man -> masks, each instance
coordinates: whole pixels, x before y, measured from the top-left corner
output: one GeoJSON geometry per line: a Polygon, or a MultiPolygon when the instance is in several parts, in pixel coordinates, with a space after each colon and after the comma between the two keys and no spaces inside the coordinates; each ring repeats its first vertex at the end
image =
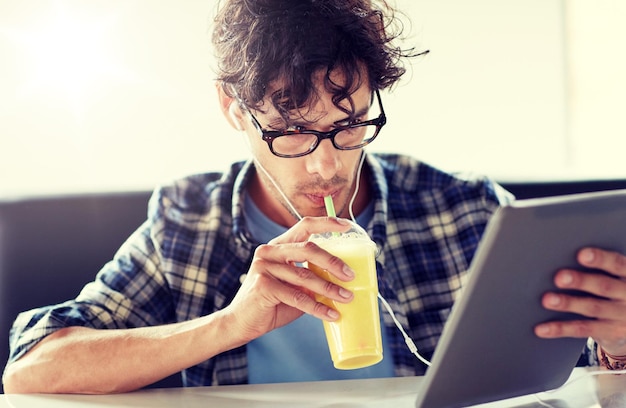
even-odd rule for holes
{"type": "MultiPolygon", "coordinates": [[[[423,374],[425,366],[410,353],[388,315],[383,311],[385,359],[371,369],[342,372],[332,369],[321,330],[321,320],[336,321],[339,313],[315,300],[315,294],[350,303],[353,294],[300,267],[307,260],[324,268],[341,281],[350,281],[355,273],[339,260],[306,240],[313,233],[348,228],[342,219],[325,217],[323,197],[331,194],[341,218],[355,217],[367,230],[381,251],[376,260],[380,291],[423,355],[431,355],[487,221],[496,208],[511,197],[491,180],[453,177],[406,156],[365,154],[363,148],[377,137],[386,120],[380,91],[391,87],[404,73],[399,60],[411,54],[393,46],[393,9],[368,0],[226,0],[217,16],[214,40],[219,64],[218,95],[225,118],[248,141],[253,161],[234,164],[227,173],[192,176],[157,190],[150,201],[149,218],[75,300],[19,315],[11,337],[11,357],[3,378],[6,392],[61,392],[98,393],[132,391],[183,369],[185,385],[197,385],[411,375],[423,374]]],[[[603,296],[606,300],[547,294],[543,301],[546,308],[582,313],[596,320],[545,323],[537,327],[538,336],[594,337],[608,365],[619,365],[626,353],[626,283],[626,257],[589,248],[580,253],[580,264],[605,270],[613,277],[590,275],[568,269],[557,273],[556,285],[603,296]]],[[[213,134],[217,147],[227,136],[213,134]]],[[[589,361],[598,361],[594,350],[588,350],[589,361]]]]}

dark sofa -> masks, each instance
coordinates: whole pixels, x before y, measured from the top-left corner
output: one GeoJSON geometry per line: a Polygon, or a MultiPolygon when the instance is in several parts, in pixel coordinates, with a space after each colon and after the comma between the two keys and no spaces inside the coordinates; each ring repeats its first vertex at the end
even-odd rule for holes
{"type": "MultiPolygon", "coordinates": [[[[44,305],[58,303],[75,297],[81,289],[113,255],[120,244],[145,220],[149,191],[59,196],[18,200],[0,200],[0,335],[4,344],[0,346],[0,366],[4,366],[8,356],[8,333],[13,320],[20,311],[44,305]]],[[[614,180],[563,182],[503,183],[504,187],[511,190],[519,199],[584,192],[626,188],[626,180],[614,180]]],[[[181,385],[180,375],[176,375],[152,385],[156,388],[181,385]]]]}

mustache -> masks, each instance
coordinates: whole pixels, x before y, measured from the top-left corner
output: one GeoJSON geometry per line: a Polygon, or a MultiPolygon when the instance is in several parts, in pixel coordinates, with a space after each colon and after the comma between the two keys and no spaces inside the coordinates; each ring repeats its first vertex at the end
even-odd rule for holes
{"type": "Polygon", "coordinates": [[[335,176],[329,180],[323,180],[319,178],[305,183],[299,184],[296,186],[296,190],[300,192],[304,192],[314,190],[329,190],[334,189],[348,185],[348,180],[343,177],[335,176]]]}

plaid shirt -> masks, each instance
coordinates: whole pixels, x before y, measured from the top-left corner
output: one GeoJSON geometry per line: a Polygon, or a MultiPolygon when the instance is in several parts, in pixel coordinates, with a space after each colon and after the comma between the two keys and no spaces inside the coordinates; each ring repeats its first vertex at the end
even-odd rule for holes
{"type": "MultiPolygon", "coordinates": [[[[254,168],[250,162],[234,164],[228,172],[191,176],[155,191],[150,201],[148,219],[122,246],[112,261],[105,265],[93,282],[87,285],[75,300],[19,314],[11,333],[11,361],[17,359],[44,337],[63,327],[82,326],[100,329],[118,329],[164,324],[192,319],[220,310],[229,304],[240,286],[240,276],[247,272],[255,249],[259,244],[250,238],[243,219],[243,195],[254,168]]],[[[380,292],[389,303],[424,357],[430,359],[452,305],[462,286],[468,267],[488,220],[497,207],[513,198],[500,187],[487,179],[455,176],[444,173],[406,156],[386,154],[367,154],[367,161],[372,177],[374,214],[367,231],[381,250],[377,262],[380,292]]],[[[183,383],[188,386],[247,383],[246,349],[243,345],[183,371],[183,383]]],[[[389,338],[396,376],[421,375],[426,369],[409,351],[388,313],[382,310],[389,338]]]]}

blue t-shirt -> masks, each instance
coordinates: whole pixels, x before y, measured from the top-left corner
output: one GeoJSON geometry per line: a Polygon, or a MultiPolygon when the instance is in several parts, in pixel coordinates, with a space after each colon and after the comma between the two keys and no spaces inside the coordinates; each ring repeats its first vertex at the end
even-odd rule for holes
{"type": "MultiPolygon", "coordinates": [[[[380,363],[366,368],[351,370],[337,370],[333,366],[321,320],[306,314],[287,325],[272,331],[248,343],[247,348],[249,383],[268,383],[348,379],[394,377],[394,367],[381,314],[381,319],[383,350],[383,359],[380,363]]],[[[266,242],[285,232],[287,229],[275,223],[263,214],[250,197],[246,195],[244,213],[247,226],[254,239],[260,242],[266,242]]],[[[373,215],[373,202],[356,219],[360,226],[365,227],[373,215]]]]}

